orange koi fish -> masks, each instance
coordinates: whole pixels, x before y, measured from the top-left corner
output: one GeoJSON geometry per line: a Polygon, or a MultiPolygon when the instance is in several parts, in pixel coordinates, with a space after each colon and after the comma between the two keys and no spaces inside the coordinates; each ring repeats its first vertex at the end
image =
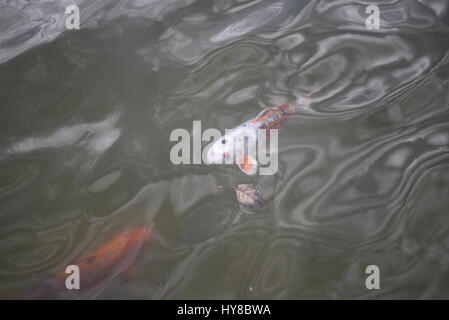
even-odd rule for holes
{"type": "MultiPolygon", "coordinates": [[[[149,227],[142,227],[130,229],[120,234],[113,239],[99,247],[99,248],[73,264],[79,267],[80,274],[80,290],[89,289],[107,278],[120,273],[128,271],[144,243],[149,239],[151,232],[149,227]]],[[[71,274],[66,274],[65,269],[58,273],[53,277],[37,284],[31,291],[31,292],[20,297],[22,299],[37,299],[56,295],[66,289],[65,284],[67,277],[71,274]]]]}

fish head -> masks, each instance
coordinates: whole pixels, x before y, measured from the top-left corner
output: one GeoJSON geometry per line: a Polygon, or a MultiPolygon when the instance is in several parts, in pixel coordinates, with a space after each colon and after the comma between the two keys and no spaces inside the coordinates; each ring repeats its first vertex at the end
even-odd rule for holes
{"type": "Polygon", "coordinates": [[[207,153],[207,162],[210,164],[230,164],[235,162],[243,172],[249,175],[254,175],[257,171],[256,151],[257,141],[257,128],[253,125],[246,123],[226,132],[227,133],[219,139],[214,142],[207,153]],[[248,148],[249,145],[253,145],[254,149],[248,148]],[[246,154],[247,150],[249,154],[246,154]]]}
{"type": "Polygon", "coordinates": [[[234,147],[234,139],[236,135],[235,130],[231,130],[219,139],[215,141],[209,149],[207,153],[207,162],[210,164],[223,164],[229,161],[231,156],[233,155],[234,147]]]}

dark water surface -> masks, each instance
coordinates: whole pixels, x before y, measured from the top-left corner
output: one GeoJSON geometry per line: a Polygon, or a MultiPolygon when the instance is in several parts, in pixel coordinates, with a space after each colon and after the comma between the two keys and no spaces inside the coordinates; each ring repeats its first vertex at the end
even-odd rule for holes
{"type": "Polygon", "coordinates": [[[377,1],[381,14],[380,30],[367,30],[365,7],[374,1],[153,0],[111,1],[0,0],[0,298],[22,293],[128,228],[150,225],[154,233],[134,261],[135,273],[130,277],[111,275],[92,289],[55,293],[57,298],[213,298],[311,299],[324,298],[449,298],[449,2],[445,0],[377,1]],[[262,109],[282,104],[315,90],[310,106],[297,114],[279,133],[279,171],[273,176],[246,176],[234,166],[175,165],[170,162],[170,132],[177,128],[192,129],[192,120],[201,120],[203,128],[229,129],[257,115],[262,109]],[[217,185],[231,186],[250,182],[256,184],[264,197],[265,209],[256,210],[240,208],[231,189],[216,189],[217,185]],[[65,30],[65,6],[78,3],[81,11],[81,30],[65,30]],[[380,268],[380,290],[365,289],[365,268],[372,263],[380,268]]]}

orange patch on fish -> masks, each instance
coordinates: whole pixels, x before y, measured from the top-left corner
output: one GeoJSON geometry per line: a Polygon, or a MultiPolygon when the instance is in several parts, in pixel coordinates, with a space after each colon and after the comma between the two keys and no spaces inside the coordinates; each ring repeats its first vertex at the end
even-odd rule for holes
{"type": "Polygon", "coordinates": [[[263,112],[250,122],[253,124],[260,123],[262,124],[261,128],[268,129],[279,129],[285,125],[289,116],[291,116],[292,111],[288,109],[290,103],[284,103],[284,104],[272,109],[269,109],[263,112]]]}
{"type": "MultiPolygon", "coordinates": [[[[102,277],[106,273],[112,269],[123,263],[122,271],[128,267],[129,267],[143,244],[149,237],[151,233],[149,227],[145,227],[141,228],[136,228],[128,230],[120,234],[112,240],[104,244],[81,260],[77,263],[75,263],[79,268],[81,272],[88,276],[83,278],[85,283],[90,282],[102,277]]],[[[66,276],[64,272],[64,277],[66,276]]]]}
{"type": "Polygon", "coordinates": [[[237,160],[237,163],[242,170],[246,173],[249,174],[256,169],[256,165],[254,159],[250,156],[246,156],[242,159],[244,160],[237,160]]]}

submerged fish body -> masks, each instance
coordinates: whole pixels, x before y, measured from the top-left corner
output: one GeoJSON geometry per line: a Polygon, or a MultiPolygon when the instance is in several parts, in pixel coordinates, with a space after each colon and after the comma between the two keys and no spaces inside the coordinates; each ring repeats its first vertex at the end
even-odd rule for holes
{"type": "Polygon", "coordinates": [[[251,139],[256,142],[256,149],[258,144],[258,133],[260,129],[265,129],[267,142],[269,143],[271,129],[281,129],[295,112],[296,108],[302,105],[301,101],[289,102],[276,107],[266,109],[259,113],[255,118],[251,119],[227,132],[221,139],[213,143],[207,154],[207,159],[210,164],[220,164],[232,162],[230,158],[235,155],[236,161],[240,169],[245,173],[249,175],[254,175],[257,171],[257,166],[256,155],[248,151],[245,155],[245,143],[251,139]]]}
{"type": "MultiPolygon", "coordinates": [[[[72,264],[78,266],[80,273],[80,285],[81,289],[89,289],[108,278],[124,271],[128,271],[144,243],[149,239],[151,232],[149,227],[141,227],[127,230],[99,247],[94,251],[72,264]]],[[[25,299],[38,299],[56,295],[63,290],[66,290],[65,285],[66,279],[70,275],[66,273],[65,268],[54,276],[39,283],[28,293],[18,298],[25,299]]]]}

